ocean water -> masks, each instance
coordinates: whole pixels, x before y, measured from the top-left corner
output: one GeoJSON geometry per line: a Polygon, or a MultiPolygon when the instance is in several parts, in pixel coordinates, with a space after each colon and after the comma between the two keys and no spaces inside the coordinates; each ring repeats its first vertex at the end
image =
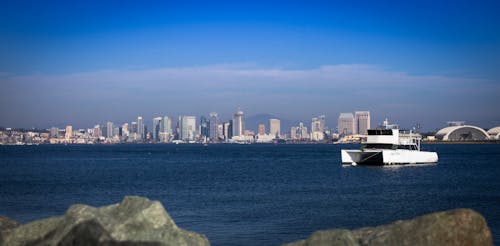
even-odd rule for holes
{"type": "Polygon", "coordinates": [[[395,220],[412,218],[426,213],[456,208],[472,208],[484,215],[493,234],[494,242],[500,243],[500,145],[427,145],[423,148],[439,152],[439,163],[435,165],[394,167],[342,167],[340,160],[340,148],[359,148],[357,145],[107,145],[41,145],[37,146],[0,146],[0,214],[25,222],[50,216],[62,215],[70,205],[78,203],[101,206],[119,202],[126,195],[138,195],[161,201],[170,215],[180,227],[205,234],[213,245],[276,245],[308,237],[313,231],[331,228],[356,228],[390,223],[395,220]]]}

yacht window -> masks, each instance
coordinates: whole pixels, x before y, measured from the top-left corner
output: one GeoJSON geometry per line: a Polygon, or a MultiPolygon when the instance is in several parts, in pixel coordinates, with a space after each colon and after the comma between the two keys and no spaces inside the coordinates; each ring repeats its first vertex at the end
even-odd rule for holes
{"type": "Polygon", "coordinates": [[[382,129],[369,129],[368,131],[368,135],[393,135],[392,132],[392,130],[382,129]]]}
{"type": "Polygon", "coordinates": [[[366,144],[362,147],[365,149],[396,149],[394,148],[396,147],[391,144],[366,144]]]}

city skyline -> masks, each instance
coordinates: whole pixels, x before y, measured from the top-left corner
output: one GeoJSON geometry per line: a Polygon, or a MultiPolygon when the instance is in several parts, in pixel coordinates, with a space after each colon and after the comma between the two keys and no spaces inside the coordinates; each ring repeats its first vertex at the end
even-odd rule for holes
{"type": "Polygon", "coordinates": [[[231,119],[235,106],[241,106],[248,115],[267,113],[295,122],[308,122],[312,116],[325,115],[327,119],[336,119],[340,113],[366,109],[373,114],[371,124],[376,125],[388,117],[406,127],[420,124],[424,130],[440,129],[449,120],[461,120],[487,128],[500,125],[500,116],[498,112],[500,84],[500,35],[497,30],[500,18],[496,13],[500,3],[493,1],[434,2],[420,1],[416,3],[360,1],[356,3],[312,1],[307,3],[255,2],[186,3],[173,1],[144,4],[126,1],[114,2],[32,2],[16,1],[6,3],[0,10],[0,127],[43,128],[68,125],[87,127],[99,122],[128,122],[139,115],[149,120],[160,115],[205,115],[215,110],[221,119],[231,119]]]}

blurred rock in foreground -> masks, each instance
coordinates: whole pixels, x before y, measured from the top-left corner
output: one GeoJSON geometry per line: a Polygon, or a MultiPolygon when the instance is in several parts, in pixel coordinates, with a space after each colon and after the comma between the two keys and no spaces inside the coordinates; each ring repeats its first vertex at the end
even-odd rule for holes
{"type": "Polygon", "coordinates": [[[2,216],[0,216],[0,242],[2,237],[4,237],[3,235],[8,233],[12,230],[20,225],[19,223],[9,218],[2,216]]]}
{"type": "Polygon", "coordinates": [[[167,213],[161,203],[157,201],[153,201],[140,197],[127,196],[121,203],[98,208],[84,205],[74,205],[69,208],[64,216],[45,219],[36,221],[23,225],[18,225],[13,221],[6,219],[0,218],[0,245],[83,245],[191,245],[209,245],[209,241],[204,235],[184,230],[178,227],[167,213]]]}
{"type": "Polygon", "coordinates": [[[487,226],[485,219],[478,213],[469,209],[456,209],[443,212],[439,212],[421,216],[410,220],[398,221],[391,224],[374,227],[370,227],[353,230],[346,230],[336,229],[320,231],[313,233],[309,238],[286,244],[286,246],[329,245],[433,245],[473,245],[477,246],[484,245],[493,245],[491,233],[487,226]]]}

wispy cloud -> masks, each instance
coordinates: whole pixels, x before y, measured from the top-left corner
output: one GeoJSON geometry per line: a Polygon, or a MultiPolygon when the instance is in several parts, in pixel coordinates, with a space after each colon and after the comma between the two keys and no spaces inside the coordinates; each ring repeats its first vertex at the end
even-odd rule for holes
{"type": "Polygon", "coordinates": [[[476,110],[464,102],[464,98],[487,109],[493,109],[492,104],[500,105],[500,101],[496,96],[500,90],[498,83],[483,79],[452,77],[437,75],[414,75],[401,71],[394,71],[377,65],[355,64],[327,65],[310,69],[263,68],[253,64],[225,64],[209,66],[162,68],[139,70],[112,70],[67,74],[4,75],[0,77],[2,86],[0,114],[10,116],[18,116],[20,111],[24,114],[29,114],[42,107],[49,112],[58,112],[62,120],[69,112],[78,114],[82,104],[95,106],[109,113],[111,118],[119,118],[118,114],[123,114],[125,110],[114,110],[102,103],[107,103],[113,107],[120,105],[124,108],[140,113],[141,108],[147,108],[148,113],[169,111],[192,113],[201,113],[213,110],[228,110],[240,105],[256,112],[274,110],[290,116],[303,117],[307,112],[326,111],[331,114],[359,107],[382,111],[396,108],[395,104],[407,108],[427,110],[431,107],[447,111],[476,110]]]}

